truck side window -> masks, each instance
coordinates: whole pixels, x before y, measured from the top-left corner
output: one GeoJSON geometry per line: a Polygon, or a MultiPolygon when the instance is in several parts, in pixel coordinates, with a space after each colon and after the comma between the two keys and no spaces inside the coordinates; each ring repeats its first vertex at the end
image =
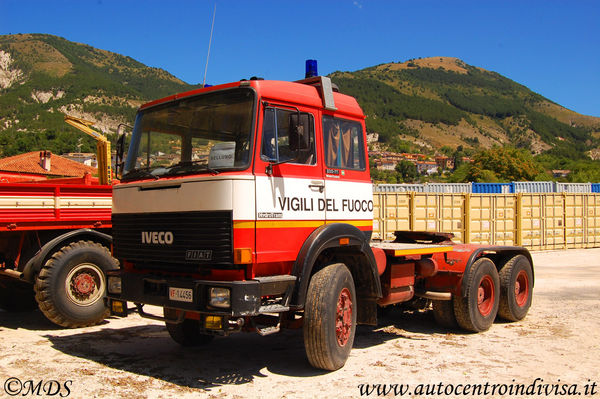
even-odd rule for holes
{"type": "Polygon", "coordinates": [[[365,170],[365,159],[362,127],[360,123],[346,120],[329,116],[323,116],[323,128],[325,151],[325,159],[327,167],[346,169],[365,170]]]}
{"type": "Polygon", "coordinates": [[[263,127],[261,157],[262,160],[273,162],[291,161],[289,163],[306,164],[314,165],[316,163],[314,129],[314,119],[311,114],[302,113],[309,118],[301,118],[301,122],[308,120],[308,126],[303,125],[305,130],[309,132],[309,149],[298,152],[292,151],[289,146],[290,115],[295,114],[297,112],[276,108],[266,108],[263,120],[263,127]]]}

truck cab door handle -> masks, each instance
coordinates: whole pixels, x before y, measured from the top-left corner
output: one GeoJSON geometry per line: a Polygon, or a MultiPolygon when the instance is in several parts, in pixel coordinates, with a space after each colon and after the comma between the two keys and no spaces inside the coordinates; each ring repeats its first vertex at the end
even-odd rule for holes
{"type": "Polygon", "coordinates": [[[319,193],[323,193],[324,189],[324,183],[319,181],[311,181],[311,184],[308,185],[309,188],[314,191],[316,189],[318,189],[319,193]]]}

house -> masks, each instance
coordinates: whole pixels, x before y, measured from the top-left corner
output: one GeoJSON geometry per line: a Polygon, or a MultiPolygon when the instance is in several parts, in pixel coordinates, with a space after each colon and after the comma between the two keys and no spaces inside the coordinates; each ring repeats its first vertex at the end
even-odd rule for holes
{"type": "Polygon", "coordinates": [[[425,174],[429,175],[434,174],[438,172],[438,166],[436,162],[432,161],[418,161],[417,163],[416,161],[417,170],[419,174],[425,174]]]}
{"type": "Polygon", "coordinates": [[[414,154],[406,153],[402,153],[401,155],[404,159],[409,160],[417,161],[421,160],[425,160],[427,158],[426,155],[420,154],[414,154]]]}
{"type": "Polygon", "coordinates": [[[569,170],[551,170],[551,172],[554,178],[565,178],[572,172],[569,170]]]}
{"type": "Polygon", "coordinates": [[[444,156],[436,156],[435,159],[437,166],[443,170],[449,170],[454,169],[454,159],[450,157],[444,156]]]}
{"type": "Polygon", "coordinates": [[[397,163],[392,160],[383,159],[381,160],[377,160],[376,163],[376,169],[381,170],[387,170],[394,171],[397,163]]]}
{"type": "Polygon", "coordinates": [[[82,177],[86,174],[97,174],[97,169],[65,158],[51,153],[50,151],[36,151],[0,159],[0,182],[36,181],[62,177],[82,177]]]}
{"type": "Polygon", "coordinates": [[[60,155],[64,158],[75,161],[82,164],[96,168],[97,168],[97,161],[95,153],[67,153],[67,154],[60,155]]]}

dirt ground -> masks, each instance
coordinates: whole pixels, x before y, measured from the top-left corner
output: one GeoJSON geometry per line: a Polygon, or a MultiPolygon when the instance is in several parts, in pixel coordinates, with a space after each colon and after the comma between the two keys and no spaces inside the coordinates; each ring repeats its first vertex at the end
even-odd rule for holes
{"type": "Polygon", "coordinates": [[[183,349],[171,340],[162,323],[133,316],[124,319],[112,318],[99,326],[69,330],[59,329],[45,319],[39,311],[26,313],[0,313],[0,397],[44,397],[44,389],[48,397],[93,398],[255,398],[301,398],[305,397],[350,398],[383,395],[386,388],[389,397],[562,397],[571,395],[600,398],[600,249],[580,250],[537,252],[533,254],[536,277],[533,304],[529,314],[522,322],[512,323],[496,322],[489,331],[478,334],[440,328],[434,322],[431,312],[392,311],[383,318],[377,328],[360,327],[350,356],[344,368],[335,372],[324,372],[312,369],[305,358],[301,329],[264,337],[253,334],[239,334],[226,338],[218,338],[205,348],[183,349]]]}

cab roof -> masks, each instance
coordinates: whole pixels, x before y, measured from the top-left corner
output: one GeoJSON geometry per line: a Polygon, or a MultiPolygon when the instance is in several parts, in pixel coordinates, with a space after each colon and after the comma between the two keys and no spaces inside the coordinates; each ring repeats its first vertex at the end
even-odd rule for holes
{"type": "MultiPolygon", "coordinates": [[[[261,100],[276,101],[301,105],[318,108],[323,108],[323,100],[318,87],[308,84],[296,82],[265,80],[246,80],[244,81],[235,82],[197,89],[169,96],[143,104],[140,108],[141,110],[172,101],[183,98],[211,92],[240,87],[252,87],[256,92],[261,100]]],[[[331,112],[343,114],[357,118],[364,119],[364,115],[355,98],[338,92],[333,91],[333,97],[337,110],[331,112]]]]}

